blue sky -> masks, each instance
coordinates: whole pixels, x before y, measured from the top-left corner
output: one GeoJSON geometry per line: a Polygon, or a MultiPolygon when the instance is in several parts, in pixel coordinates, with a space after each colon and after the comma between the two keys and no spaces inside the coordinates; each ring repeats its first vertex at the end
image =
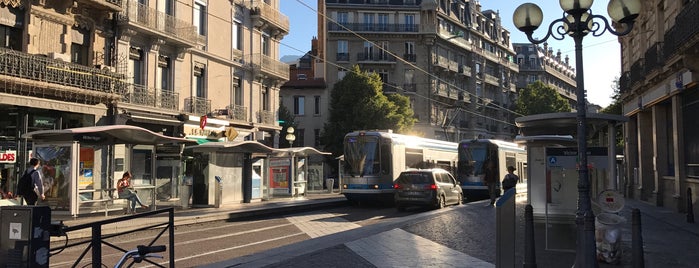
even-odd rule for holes
{"type": "MultiPolygon", "coordinates": [[[[596,37],[589,35],[583,41],[583,53],[585,84],[587,91],[587,98],[589,102],[605,107],[611,103],[612,87],[614,78],[619,76],[620,70],[620,49],[616,36],[607,32],[601,36],[596,37]]],[[[282,13],[289,17],[290,23],[290,33],[281,40],[280,49],[280,56],[293,55],[303,55],[311,49],[311,39],[317,35],[317,0],[280,0],[282,13]]],[[[554,20],[563,16],[563,12],[560,8],[558,1],[548,0],[481,0],[482,11],[488,9],[499,11],[504,27],[510,31],[512,43],[528,43],[526,35],[516,29],[512,23],[512,15],[516,7],[523,3],[532,2],[540,6],[544,14],[544,19],[542,25],[534,34],[535,39],[544,37],[549,24],[554,20]]],[[[572,66],[575,66],[575,57],[573,39],[567,36],[562,42],[549,37],[548,44],[554,49],[554,53],[560,49],[562,56],[568,55],[572,66]]],[[[598,0],[593,3],[592,10],[593,14],[608,16],[606,9],[607,1],[598,0]]]]}

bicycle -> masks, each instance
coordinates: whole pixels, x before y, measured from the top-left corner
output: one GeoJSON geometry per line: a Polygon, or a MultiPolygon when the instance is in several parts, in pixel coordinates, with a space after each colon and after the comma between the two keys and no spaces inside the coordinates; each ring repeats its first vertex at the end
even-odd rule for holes
{"type": "MultiPolygon", "coordinates": [[[[125,267],[130,267],[136,263],[140,263],[145,260],[149,262],[148,258],[163,258],[163,255],[153,254],[154,253],[162,252],[166,251],[166,245],[150,246],[138,245],[136,249],[130,250],[124,253],[120,259],[115,265],[114,268],[121,268],[126,263],[129,258],[134,259],[125,267]]],[[[164,267],[159,265],[158,265],[160,267],[164,267]]]]}

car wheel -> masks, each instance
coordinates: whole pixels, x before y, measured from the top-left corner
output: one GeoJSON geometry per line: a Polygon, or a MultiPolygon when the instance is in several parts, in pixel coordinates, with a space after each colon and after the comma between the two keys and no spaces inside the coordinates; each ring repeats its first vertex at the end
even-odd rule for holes
{"type": "Polygon", "coordinates": [[[463,198],[462,194],[458,194],[457,197],[458,199],[456,205],[459,206],[457,205],[462,205],[463,203],[463,198]]]}
{"type": "Polygon", "coordinates": [[[437,208],[440,209],[444,208],[446,205],[446,199],[443,195],[439,195],[437,199],[437,208]]]}

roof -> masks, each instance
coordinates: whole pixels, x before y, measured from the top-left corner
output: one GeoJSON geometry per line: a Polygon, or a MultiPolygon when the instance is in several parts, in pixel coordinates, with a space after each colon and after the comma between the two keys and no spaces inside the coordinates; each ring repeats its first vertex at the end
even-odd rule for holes
{"type": "Polygon", "coordinates": [[[78,141],[84,144],[104,145],[117,144],[151,145],[175,143],[182,144],[191,144],[196,143],[196,141],[180,138],[162,135],[140,127],[129,125],[109,125],[105,126],[98,126],[73,128],[58,130],[42,130],[25,133],[21,138],[30,138],[36,142],[59,142],[78,141]]]}
{"type": "Polygon", "coordinates": [[[196,152],[217,152],[240,153],[273,153],[276,149],[267,146],[259,142],[255,141],[228,141],[224,142],[210,142],[193,146],[189,146],[184,149],[190,149],[196,152]]]}
{"type": "Polygon", "coordinates": [[[331,155],[331,153],[325,152],[320,151],[312,147],[293,147],[289,148],[285,148],[275,149],[275,154],[274,156],[280,157],[288,155],[289,153],[293,153],[295,156],[299,156],[303,157],[313,155],[331,155]]]}
{"type": "MultiPolygon", "coordinates": [[[[515,119],[516,126],[520,129],[520,133],[525,136],[550,135],[568,135],[577,136],[577,113],[549,113],[545,114],[539,114],[520,117],[515,119]]],[[[615,125],[619,123],[628,121],[627,117],[619,115],[599,113],[587,113],[586,117],[586,121],[589,128],[587,133],[592,134],[594,129],[607,128],[608,124],[615,125]]]]}

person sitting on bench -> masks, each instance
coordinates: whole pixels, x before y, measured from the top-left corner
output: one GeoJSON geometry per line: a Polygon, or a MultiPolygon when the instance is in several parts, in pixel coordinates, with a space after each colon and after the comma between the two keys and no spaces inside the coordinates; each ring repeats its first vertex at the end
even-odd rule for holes
{"type": "Polygon", "coordinates": [[[137,202],[143,209],[147,209],[149,207],[141,203],[140,199],[134,190],[132,190],[130,180],[132,176],[130,172],[126,171],[121,179],[119,179],[117,185],[118,197],[121,199],[126,199],[130,201],[131,209],[132,212],[135,212],[137,202]]]}

